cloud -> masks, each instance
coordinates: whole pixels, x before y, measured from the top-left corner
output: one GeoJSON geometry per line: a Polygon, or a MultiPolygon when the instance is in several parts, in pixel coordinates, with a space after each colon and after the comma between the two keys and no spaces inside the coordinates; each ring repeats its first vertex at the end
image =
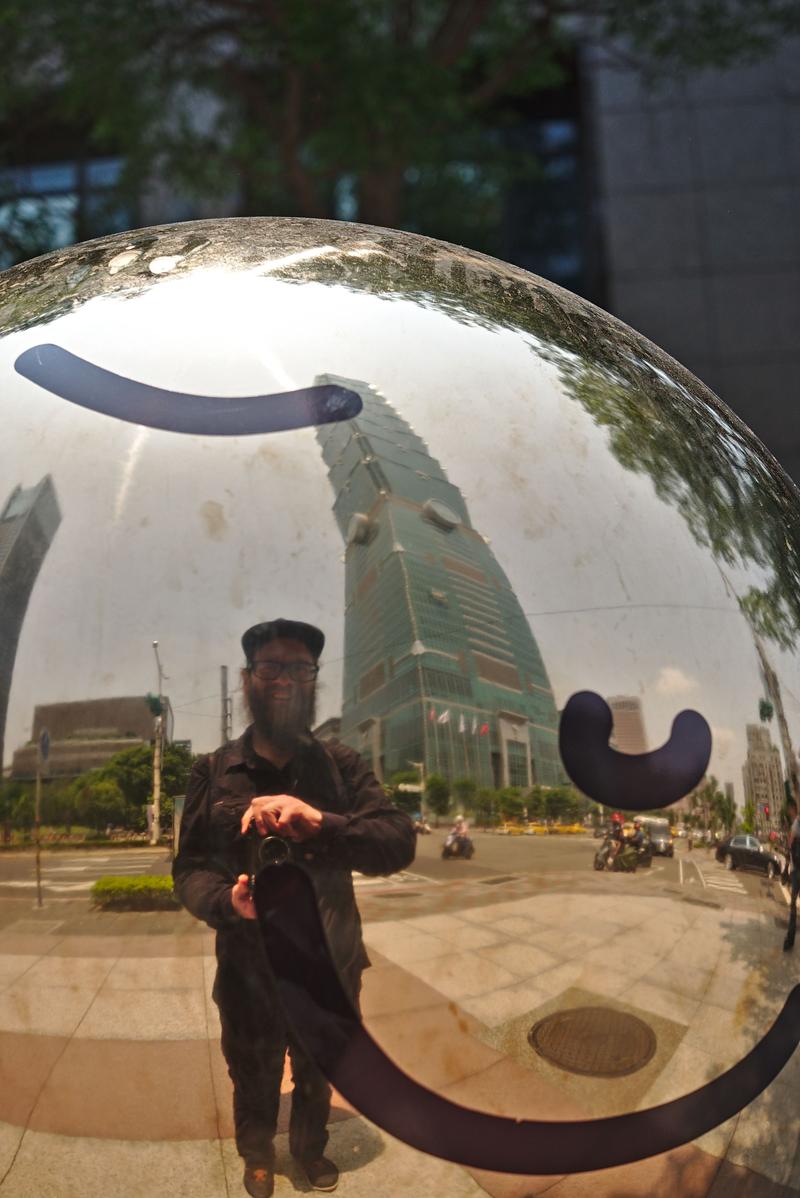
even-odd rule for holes
{"type": "Polygon", "coordinates": [[[713,749],[716,757],[723,761],[735,742],[735,733],[731,728],[725,727],[719,727],[711,726],[713,749]]]}
{"type": "Polygon", "coordinates": [[[677,695],[692,691],[699,687],[698,681],[685,673],[677,667],[665,666],[660,671],[655,684],[655,689],[657,693],[665,695],[677,695]]]}

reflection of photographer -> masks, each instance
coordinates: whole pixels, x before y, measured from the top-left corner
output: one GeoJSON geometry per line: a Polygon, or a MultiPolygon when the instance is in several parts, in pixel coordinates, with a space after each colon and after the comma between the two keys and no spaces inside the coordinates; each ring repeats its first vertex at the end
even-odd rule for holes
{"type": "Polygon", "coordinates": [[[217,930],[217,973],[213,993],[221,1017],[223,1050],[234,1087],[234,1114],[237,1147],[245,1162],[244,1185],[253,1198],[267,1198],[273,1192],[274,1140],[285,1054],[288,1046],[294,1084],[289,1134],[290,1151],[301,1163],[313,1189],[333,1189],[339,1176],[335,1165],[324,1157],[331,1087],[289,1032],[277,1001],[258,932],[250,881],[266,855],[287,855],[310,874],[325,931],[344,986],[357,1005],[363,967],[369,964],[363,944],[350,871],[384,875],[406,867],[414,858],[415,836],[410,819],[387,800],[382,787],[355,751],[342,744],[325,745],[312,736],[318,658],[325,641],[321,631],[305,623],[279,619],[250,628],[241,639],[247,663],[242,673],[243,692],[253,720],[243,736],[196,762],[188,788],[178,855],[173,866],[176,893],[188,910],[217,930]]]}

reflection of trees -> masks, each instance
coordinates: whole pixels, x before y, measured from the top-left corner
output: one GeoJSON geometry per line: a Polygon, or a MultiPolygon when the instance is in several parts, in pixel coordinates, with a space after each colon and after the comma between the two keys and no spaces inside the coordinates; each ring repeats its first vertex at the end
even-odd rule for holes
{"type": "Polygon", "coordinates": [[[756,566],[764,572],[767,582],[761,587],[752,586],[739,601],[753,629],[790,648],[800,626],[800,522],[795,493],[764,452],[757,451],[755,440],[733,415],[726,420],[710,392],[666,379],[646,361],[635,361],[624,373],[610,366],[561,357],[560,374],[568,389],[598,423],[609,430],[609,447],[625,468],[651,477],[657,496],[680,512],[697,543],[708,547],[717,559],[731,566],[756,566]]]}
{"type": "Polygon", "coordinates": [[[407,234],[335,222],[244,220],[205,221],[94,241],[79,253],[59,252],[8,271],[0,295],[0,326],[7,331],[52,319],[102,293],[124,299],[157,284],[144,265],[150,255],[174,255],[178,260],[170,280],[194,269],[214,266],[265,274],[285,282],[334,284],[389,301],[402,299],[446,314],[459,322],[489,330],[510,329],[530,336],[535,351],[556,364],[564,389],[607,431],[610,450],[625,469],[649,475],[659,497],[679,510],[694,538],[728,566],[756,567],[765,578],[739,601],[754,630],[788,647],[800,628],[800,522],[795,490],[741,422],[725,410],[713,394],[663,352],[617,320],[575,296],[521,270],[461,248],[407,234]],[[106,264],[126,246],[141,250],[140,256],[109,277],[106,264]]]}

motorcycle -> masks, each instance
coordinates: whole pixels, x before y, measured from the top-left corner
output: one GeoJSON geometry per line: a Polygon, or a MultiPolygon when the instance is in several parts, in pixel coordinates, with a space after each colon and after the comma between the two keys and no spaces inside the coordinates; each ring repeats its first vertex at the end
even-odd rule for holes
{"type": "Polygon", "coordinates": [[[467,836],[459,836],[452,832],[447,837],[442,848],[442,859],[446,859],[452,857],[462,857],[466,859],[471,859],[474,854],[474,846],[472,840],[467,836]]]}
{"type": "MultiPolygon", "coordinates": [[[[614,872],[625,872],[634,873],[640,863],[639,851],[631,844],[623,843],[617,853],[613,854],[612,849],[615,843],[611,838],[606,838],[596,853],[594,859],[594,870],[601,871],[608,869],[614,872]]],[[[647,864],[651,863],[648,859],[647,864]]]]}

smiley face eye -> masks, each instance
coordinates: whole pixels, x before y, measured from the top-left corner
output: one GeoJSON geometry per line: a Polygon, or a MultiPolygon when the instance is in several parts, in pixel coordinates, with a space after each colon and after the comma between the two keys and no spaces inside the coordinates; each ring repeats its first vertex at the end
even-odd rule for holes
{"type": "Polygon", "coordinates": [[[362,400],[356,392],[335,384],[324,384],[282,393],[229,397],[182,393],[139,382],[99,367],[54,344],[40,344],[21,353],[13,364],[17,373],[51,393],[85,408],[132,423],[178,433],[217,436],[237,436],[270,433],[321,425],[354,418],[362,409],[362,400]]]}
{"type": "Polygon", "coordinates": [[[591,691],[582,691],[571,696],[562,712],[559,730],[559,747],[564,766],[571,779],[582,792],[603,805],[630,811],[642,811],[668,807],[689,793],[705,775],[710,759],[712,744],[711,729],[702,714],[689,709],[680,712],[673,721],[669,740],[657,750],[637,755],[622,753],[608,745],[614,722],[611,709],[602,697],[591,691]]]}

